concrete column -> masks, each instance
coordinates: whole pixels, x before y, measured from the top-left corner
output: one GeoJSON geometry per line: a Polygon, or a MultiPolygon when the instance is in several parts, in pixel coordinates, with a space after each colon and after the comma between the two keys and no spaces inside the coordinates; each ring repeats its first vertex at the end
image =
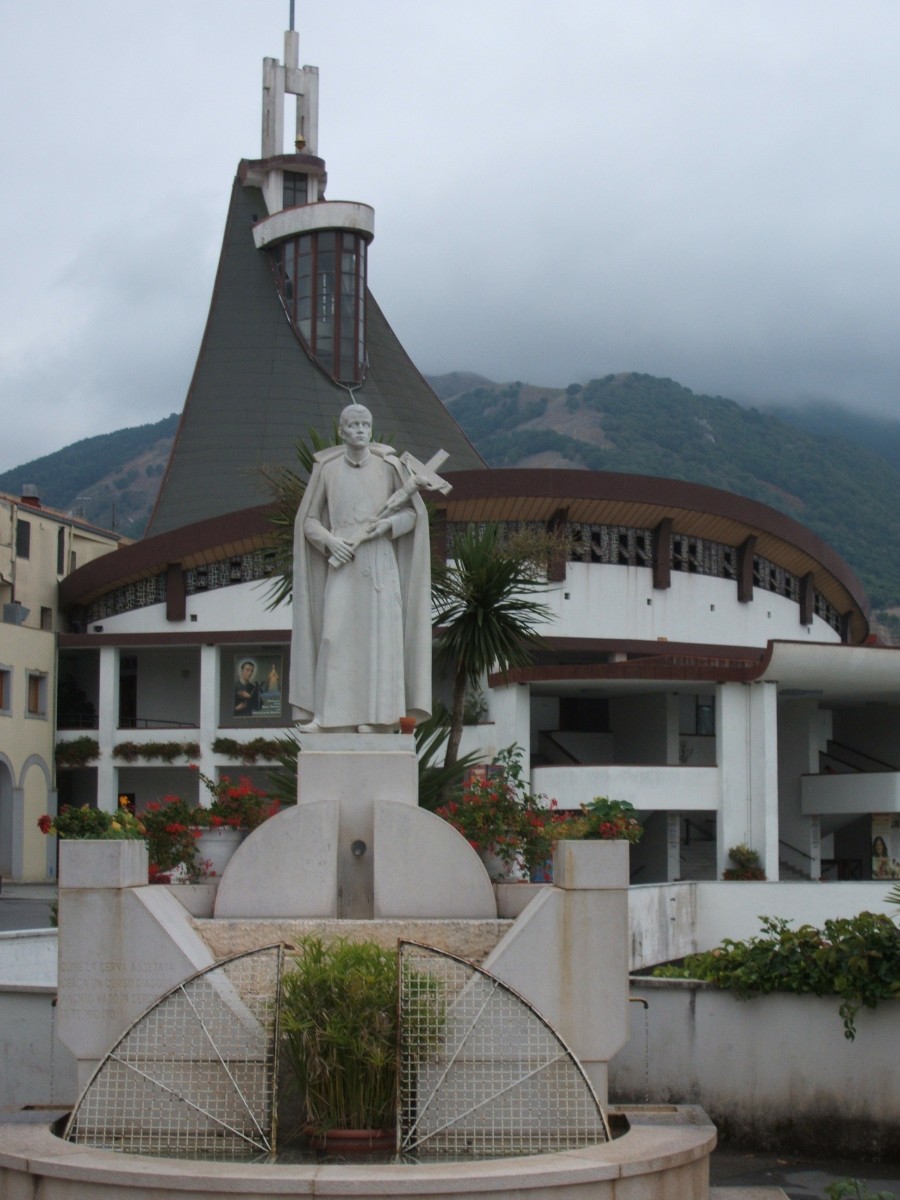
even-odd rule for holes
{"type": "Polygon", "coordinates": [[[717,830],[717,875],[728,866],[728,848],[744,842],[757,851],[770,879],[778,879],[778,811],[777,692],[774,684],[751,684],[727,683],[719,685],[716,695],[716,713],[720,790],[717,830]]]}
{"type": "Polygon", "coordinates": [[[530,763],[531,749],[530,704],[530,686],[526,684],[512,684],[488,689],[489,718],[495,722],[495,738],[497,748],[504,748],[515,742],[522,748],[525,767],[530,763]]]}
{"type": "Polygon", "coordinates": [[[25,830],[25,790],[23,786],[13,786],[11,790],[11,818],[9,824],[11,835],[10,860],[11,870],[11,876],[13,880],[23,880],[25,867],[24,860],[25,830]]]}
{"type": "Polygon", "coordinates": [[[201,750],[199,766],[206,776],[215,777],[212,743],[216,739],[219,723],[220,667],[220,656],[215,645],[203,645],[200,649],[199,739],[201,750]]]}
{"type": "Polygon", "coordinates": [[[283,154],[283,115],[285,71],[276,58],[265,58],[263,62],[262,146],[261,157],[266,158],[283,154]]]}
{"type": "Polygon", "coordinates": [[[602,1105],[606,1106],[608,1095],[608,1062],[628,1039],[628,964],[629,960],[628,895],[629,847],[625,841],[562,842],[554,848],[554,884],[529,904],[510,931],[485,960],[483,967],[524,996],[566,1041],[582,1065],[602,1105]]]}
{"type": "Polygon", "coordinates": [[[98,744],[100,750],[97,771],[97,795],[99,808],[112,812],[116,810],[118,793],[118,769],[112,756],[113,747],[118,739],[119,689],[119,653],[117,647],[104,646],[100,648],[99,663],[98,744]]]}

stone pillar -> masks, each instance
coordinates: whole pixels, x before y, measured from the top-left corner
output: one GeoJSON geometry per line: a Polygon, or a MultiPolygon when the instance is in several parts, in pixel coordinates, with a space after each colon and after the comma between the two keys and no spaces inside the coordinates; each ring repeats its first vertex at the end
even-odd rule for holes
{"type": "Polygon", "coordinates": [[[215,778],[215,770],[211,745],[216,736],[219,723],[219,703],[220,683],[219,668],[220,658],[217,646],[203,645],[200,650],[199,738],[201,749],[199,766],[206,776],[215,778]]]}
{"type": "Polygon", "coordinates": [[[554,887],[545,889],[520,916],[515,925],[484,962],[484,968],[525,997],[564,1039],[581,1063],[602,1105],[606,1106],[608,1094],[608,1062],[628,1039],[629,947],[628,916],[629,846],[625,841],[561,841],[554,848],[554,887]]]}
{"type": "Polygon", "coordinates": [[[78,1061],[78,1086],[83,1089],[98,1063],[137,1017],[173,986],[214,961],[208,949],[190,927],[185,909],[167,888],[147,886],[148,854],[144,840],[63,840],[60,845],[57,1035],[78,1061]]]}
{"type": "Polygon", "coordinates": [[[515,742],[522,748],[524,762],[527,768],[531,755],[530,745],[531,739],[530,716],[530,687],[526,684],[500,685],[489,689],[488,701],[489,705],[489,717],[495,724],[495,739],[498,748],[504,748],[515,742]]]}
{"type": "Polygon", "coordinates": [[[97,770],[97,802],[99,808],[111,812],[116,810],[118,798],[118,770],[111,753],[118,736],[119,696],[119,653],[115,646],[102,646],[99,653],[99,698],[98,733],[99,755],[97,770]]]}

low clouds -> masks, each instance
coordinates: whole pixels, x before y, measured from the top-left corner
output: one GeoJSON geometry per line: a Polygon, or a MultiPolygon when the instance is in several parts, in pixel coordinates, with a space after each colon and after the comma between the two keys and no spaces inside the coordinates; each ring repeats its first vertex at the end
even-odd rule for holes
{"type": "MultiPolygon", "coordinates": [[[[673,377],[690,387],[758,403],[814,397],[895,413],[900,363],[893,327],[900,273],[900,149],[894,132],[900,85],[894,62],[900,15],[894,0],[703,2],[579,0],[551,7],[538,0],[346,0],[339,14],[320,0],[297,0],[302,60],[320,65],[320,151],[329,164],[329,197],[364,200],[377,208],[369,279],[389,319],[422,371],[472,369],[494,378],[560,384],[629,368],[673,377]]],[[[135,0],[57,0],[47,9],[7,5],[0,12],[0,98],[8,117],[0,134],[0,176],[7,219],[0,296],[0,470],[92,433],[154,420],[182,406],[205,319],[231,181],[238,159],[258,156],[261,57],[282,56],[283,0],[168,0],[149,9],[135,0]]]]}

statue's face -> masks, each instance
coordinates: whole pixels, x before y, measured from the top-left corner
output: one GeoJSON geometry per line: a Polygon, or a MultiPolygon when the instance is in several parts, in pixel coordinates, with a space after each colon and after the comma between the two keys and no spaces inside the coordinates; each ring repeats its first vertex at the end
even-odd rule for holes
{"type": "Polygon", "coordinates": [[[352,447],[362,447],[368,444],[372,435],[372,427],[371,418],[366,411],[362,410],[352,410],[342,416],[340,426],[341,435],[345,443],[352,447]]]}

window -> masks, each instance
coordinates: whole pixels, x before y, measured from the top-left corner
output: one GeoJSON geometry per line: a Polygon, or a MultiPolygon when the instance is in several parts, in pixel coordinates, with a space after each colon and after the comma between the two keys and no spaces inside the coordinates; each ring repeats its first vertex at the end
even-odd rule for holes
{"type": "Polygon", "coordinates": [[[52,632],[53,626],[53,610],[49,607],[41,606],[40,627],[42,631],[52,632]]]}
{"type": "Polygon", "coordinates": [[[365,357],[366,241],[361,235],[344,230],[326,230],[298,236],[279,245],[273,253],[281,296],[294,328],[318,362],[336,381],[353,382],[361,380],[365,357]]]}
{"type": "Polygon", "coordinates": [[[30,538],[31,526],[29,522],[20,518],[16,524],[16,556],[27,560],[30,556],[30,538]]]}
{"type": "Polygon", "coordinates": [[[710,737],[715,736],[715,697],[711,695],[683,695],[680,700],[679,711],[680,735],[685,736],[691,736],[710,737]]]}
{"type": "Polygon", "coordinates": [[[0,714],[9,715],[11,710],[12,671],[6,667],[0,667],[0,714]]]}
{"type": "Polygon", "coordinates": [[[283,208],[287,208],[301,206],[307,204],[308,188],[308,178],[306,174],[285,172],[283,178],[283,208]]]}
{"type": "Polygon", "coordinates": [[[26,713],[31,717],[46,719],[47,713],[47,675],[43,672],[28,672],[26,679],[26,690],[27,694],[26,713]]]}
{"type": "Polygon", "coordinates": [[[56,571],[57,575],[63,575],[65,572],[65,536],[66,532],[65,527],[61,526],[58,530],[57,541],[57,562],[56,571]]]}

